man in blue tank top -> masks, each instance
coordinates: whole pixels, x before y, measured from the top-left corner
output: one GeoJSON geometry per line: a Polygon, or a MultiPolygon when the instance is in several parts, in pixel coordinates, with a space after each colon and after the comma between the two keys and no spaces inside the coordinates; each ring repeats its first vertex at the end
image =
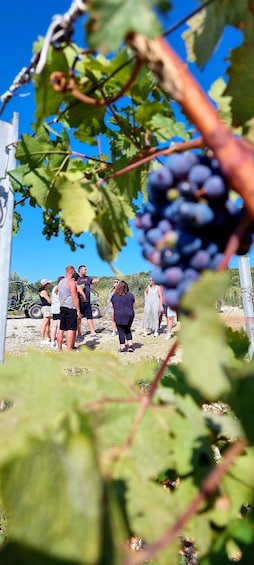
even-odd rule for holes
{"type": "Polygon", "coordinates": [[[65,270],[67,275],[58,283],[58,292],[60,304],[60,326],[57,337],[58,348],[61,352],[62,349],[63,333],[66,332],[66,341],[67,349],[70,350],[74,348],[78,320],[81,316],[79,301],[77,291],[76,283],[73,277],[75,272],[74,266],[67,266],[65,270]]]}

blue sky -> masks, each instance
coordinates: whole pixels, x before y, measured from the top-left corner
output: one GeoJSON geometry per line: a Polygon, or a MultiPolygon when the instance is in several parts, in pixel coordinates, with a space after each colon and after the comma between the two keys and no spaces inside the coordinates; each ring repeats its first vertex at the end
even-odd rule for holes
{"type": "MultiPolygon", "coordinates": [[[[22,278],[26,278],[32,283],[43,277],[54,280],[63,273],[66,264],[73,264],[76,268],[80,264],[86,264],[90,275],[111,276],[112,271],[109,265],[100,259],[97,253],[94,239],[88,234],[84,237],[85,249],[72,253],[64,242],[62,237],[54,238],[50,241],[46,241],[42,234],[42,216],[41,211],[27,206],[20,210],[23,220],[20,231],[13,239],[12,250],[11,272],[17,272],[22,278]]],[[[31,0],[12,0],[12,2],[3,2],[1,8],[0,31],[0,51],[1,61],[0,84],[0,95],[6,92],[21,69],[28,66],[32,56],[32,44],[40,36],[45,36],[47,30],[52,18],[56,14],[63,14],[68,10],[71,4],[71,0],[46,0],[41,4],[31,0]]],[[[11,120],[15,111],[19,114],[19,134],[31,132],[31,125],[34,113],[34,101],[32,83],[16,91],[12,99],[6,106],[0,120],[7,122],[11,120]]],[[[206,91],[211,83],[225,71],[226,62],[222,60],[227,56],[229,48],[233,48],[239,41],[239,33],[228,30],[220,44],[212,60],[203,71],[199,72],[193,67],[194,74],[206,91]]],[[[129,238],[125,247],[114,264],[117,269],[124,275],[150,270],[152,266],[142,258],[139,246],[134,238],[129,238]]],[[[166,29],[199,5],[195,0],[188,0],[188,2],[174,2],[177,6],[175,11],[166,23],[166,29]]],[[[170,42],[182,58],[185,54],[184,46],[180,36],[184,28],[182,27],[177,31],[170,35],[170,42]]],[[[75,25],[75,32],[77,40],[84,37],[82,22],[80,19],[75,25]]],[[[233,259],[231,266],[237,267],[237,259],[233,259]]],[[[253,265],[253,260],[251,256],[250,261],[253,265]]]]}

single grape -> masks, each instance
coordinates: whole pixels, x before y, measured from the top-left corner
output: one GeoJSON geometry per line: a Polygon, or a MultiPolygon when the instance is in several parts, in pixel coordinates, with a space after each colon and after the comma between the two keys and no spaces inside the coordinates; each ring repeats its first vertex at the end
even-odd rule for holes
{"type": "Polygon", "coordinates": [[[139,226],[137,227],[140,227],[144,229],[149,229],[153,227],[154,223],[153,219],[150,213],[145,213],[141,216],[139,216],[139,226]]]}
{"type": "Polygon", "coordinates": [[[157,226],[146,231],[146,237],[149,243],[150,243],[153,245],[155,245],[158,240],[159,242],[163,235],[161,231],[157,226]]]}
{"type": "Polygon", "coordinates": [[[188,175],[188,180],[190,183],[194,183],[199,187],[203,186],[204,182],[212,175],[212,171],[211,170],[208,166],[200,164],[197,164],[192,167],[188,175]]]}
{"type": "Polygon", "coordinates": [[[159,251],[156,249],[154,247],[146,258],[154,265],[158,265],[158,267],[161,263],[161,255],[159,251]]]}
{"type": "Polygon", "coordinates": [[[171,231],[173,226],[172,225],[167,219],[161,219],[158,224],[158,228],[160,229],[163,234],[168,232],[171,231]]]}
{"type": "Polygon", "coordinates": [[[200,276],[199,272],[194,269],[190,267],[184,270],[184,279],[188,279],[192,281],[194,281],[198,280],[200,276]]]}
{"type": "Polygon", "coordinates": [[[188,154],[179,154],[175,153],[173,154],[172,154],[167,158],[165,166],[173,173],[175,179],[178,179],[185,178],[190,170],[192,166],[192,158],[191,160],[188,154]]]}
{"type": "Polygon", "coordinates": [[[173,253],[171,250],[167,249],[166,250],[162,250],[161,255],[161,265],[166,268],[171,266],[176,265],[180,262],[181,258],[181,254],[175,251],[173,253]]]}
{"type": "Polygon", "coordinates": [[[234,200],[227,199],[225,203],[225,207],[229,213],[230,215],[234,215],[239,213],[239,211],[242,207],[237,200],[232,201],[234,200]]]}
{"type": "Polygon", "coordinates": [[[179,308],[180,300],[179,294],[177,289],[169,289],[164,287],[164,291],[163,293],[166,305],[168,305],[171,309],[176,310],[179,308]]]}
{"type": "Polygon", "coordinates": [[[173,267],[165,269],[164,274],[164,282],[163,284],[170,288],[176,288],[183,279],[184,278],[184,274],[182,269],[183,268],[175,266],[177,267],[173,267]]]}
{"type": "Polygon", "coordinates": [[[153,269],[151,273],[151,277],[155,283],[155,284],[160,285],[164,285],[165,279],[164,275],[164,271],[158,266],[153,269]]]}
{"type": "Polygon", "coordinates": [[[211,177],[207,178],[208,179],[204,182],[203,189],[204,193],[203,191],[204,196],[208,199],[216,199],[227,196],[228,192],[223,179],[221,176],[217,175],[212,175],[211,177]]]}
{"type": "Polygon", "coordinates": [[[162,191],[167,189],[172,186],[173,186],[174,180],[172,173],[168,167],[164,166],[162,167],[157,169],[149,173],[148,180],[148,185],[152,185],[154,188],[155,186],[158,191],[162,191]]]}
{"type": "Polygon", "coordinates": [[[206,250],[202,250],[197,251],[190,260],[189,263],[190,267],[198,271],[201,271],[207,268],[208,268],[209,263],[211,262],[211,258],[209,254],[206,250]]]}

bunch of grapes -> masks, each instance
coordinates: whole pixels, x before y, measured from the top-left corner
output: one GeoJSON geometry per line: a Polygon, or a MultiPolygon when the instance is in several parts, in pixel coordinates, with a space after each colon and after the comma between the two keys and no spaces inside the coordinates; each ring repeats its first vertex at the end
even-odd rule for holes
{"type": "MultiPolygon", "coordinates": [[[[234,232],[245,212],[244,207],[236,204],[236,200],[232,200],[230,189],[216,159],[205,155],[199,155],[194,153],[178,154],[174,153],[166,160],[165,165],[149,174],[147,187],[148,201],[144,206],[143,211],[135,217],[135,225],[140,231],[137,239],[142,247],[142,255],[155,266],[151,275],[156,284],[163,285],[167,304],[177,311],[182,296],[188,289],[192,282],[197,280],[205,269],[216,270],[220,264],[230,236],[234,232]]],[[[252,242],[251,234],[246,234],[241,243],[238,254],[247,252],[252,242]]]]}

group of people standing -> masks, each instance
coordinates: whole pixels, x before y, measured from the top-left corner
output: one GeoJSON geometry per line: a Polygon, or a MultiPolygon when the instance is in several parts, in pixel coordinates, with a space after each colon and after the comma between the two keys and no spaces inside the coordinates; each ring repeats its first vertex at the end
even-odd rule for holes
{"type": "Polygon", "coordinates": [[[90,285],[99,282],[99,277],[89,277],[87,274],[87,267],[84,265],[79,266],[77,273],[73,266],[70,265],[65,268],[65,276],[58,276],[57,283],[53,288],[50,296],[49,289],[52,281],[45,279],[41,279],[41,285],[39,289],[39,295],[41,300],[43,320],[41,331],[41,344],[50,343],[53,347],[57,347],[61,351],[63,347],[63,340],[64,332],[66,335],[66,349],[75,349],[75,340],[79,341],[81,336],[81,323],[82,317],[86,317],[91,336],[96,335],[93,320],[90,298],[90,285]]]}
{"type": "MultiPolygon", "coordinates": [[[[86,317],[91,336],[96,336],[93,319],[90,297],[90,286],[100,281],[99,277],[88,277],[86,265],[80,265],[77,273],[74,267],[70,265],[65,268],[65,276],[59,276],[56,284],[49,295],[50,280],[42,279],[39,291],[42,307],[43,321],[41,329],[41,344],[50,342],[53,347],[57,347],[60,352],[63,347],[63,338],[66,333],[66,349],[75,349],[75,342],[83,341],[81,330],[81,320],[86,317]]],[[[110,312],[112,325],[112,336],[118,335],[119,343],[119,353],[134,352],[132,337],[132,325],[135,314],[135,298],[126,281],[115,279],[109,293],[107,311],[110,312]]],[[[143,320],[144,336],[148,335],[149,331],[153,332],[154,337],[158,336],[163,313],[167,321],[167,330],[166,339],[170,339],[173,325],[176,319],[175,313],[165,305],[162,287],[155,284],[151,277],[144,293],[144,313],[143,320]]]]}

